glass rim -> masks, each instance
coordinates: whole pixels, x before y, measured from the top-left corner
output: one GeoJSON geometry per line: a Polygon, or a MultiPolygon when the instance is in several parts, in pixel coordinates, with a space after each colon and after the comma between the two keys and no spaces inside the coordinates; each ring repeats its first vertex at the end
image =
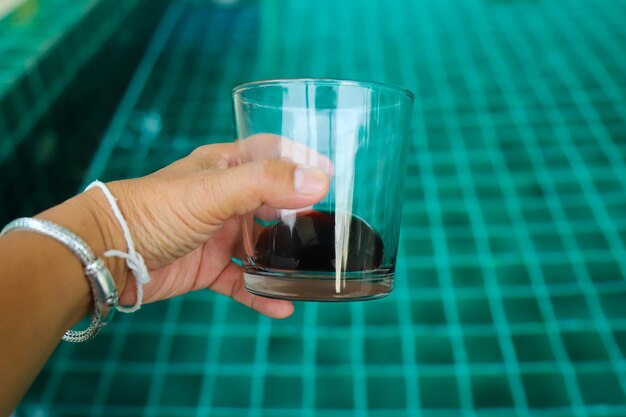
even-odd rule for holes
{"type": "Polygon", "coordinates": [[[241,84],[233,88],[232,93],[233,96],[254,88],[270,86],[277,86],[287,84],[304,84],[308,83],[320,85],[342,86],[369,87],[373,87],[377,89],[394,91],[406,96],[413,102],[415,99],[415,94],[406,88],[398,85],[388,83],[368,81],[361,81],[346,79],[324,78],[285,78],[281,79],[275,79],[254,81],[241,84]]]}

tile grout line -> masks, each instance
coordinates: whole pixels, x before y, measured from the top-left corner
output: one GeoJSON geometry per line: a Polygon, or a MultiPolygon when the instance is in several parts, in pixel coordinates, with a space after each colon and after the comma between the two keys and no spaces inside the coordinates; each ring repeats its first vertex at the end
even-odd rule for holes
{"type": "Polygon", "coordinates": [[[81,190],[89,183],[101,175],[128,122],[133,109],[137,102],[160,55],[182,14],[183,6],[173,2],[167,9],[153,36],[122,100],[92,160],[83,177],[84,181],[81,190]]]}

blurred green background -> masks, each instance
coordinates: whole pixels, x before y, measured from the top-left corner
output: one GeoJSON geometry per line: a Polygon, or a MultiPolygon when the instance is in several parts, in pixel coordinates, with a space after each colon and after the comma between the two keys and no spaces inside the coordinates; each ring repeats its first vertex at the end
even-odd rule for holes
{"type": "Polygon", "coordinates": [[[281,322],[264,318],[225,298],[205,291],[147,306],[134,315],[121,315],[91,343],[59,346],[17,411],[16,416],[477,416],[626,416],[626,2],[605,0],[365,0],[265,1],[241,0],[24,0],[0,21],[0,221],[29,214],[68,197],[88,181],[143,175],[185,155],[198,145],[233,139],[229,92],[237,83],[277,77],[336,77],[397,83],[417,93],[396,288],[392,295],[379,301],[335,304],[297,303],[294,316],[281,322]]]}

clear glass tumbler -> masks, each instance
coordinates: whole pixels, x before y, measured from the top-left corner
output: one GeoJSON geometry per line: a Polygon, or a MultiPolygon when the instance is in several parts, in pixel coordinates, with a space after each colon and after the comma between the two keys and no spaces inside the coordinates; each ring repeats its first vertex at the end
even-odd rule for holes
{"type": "Polygon", "coordinates": [[[326,301],[361,300],[382,297],[392,291],[400,230],[406,162],[410,140],[410,121],[414,95],[406,89],[384,84],[326,79],[287,79],[248,83],[233,89],[234,122],[241,164],[261,159],[287,159],[325,169],[331,177],[330,190],[323,200],[313,206],[295,210],[265,207],[242,217],[243,266],[247,290],[258,295],[284,299],[326,301]]]}

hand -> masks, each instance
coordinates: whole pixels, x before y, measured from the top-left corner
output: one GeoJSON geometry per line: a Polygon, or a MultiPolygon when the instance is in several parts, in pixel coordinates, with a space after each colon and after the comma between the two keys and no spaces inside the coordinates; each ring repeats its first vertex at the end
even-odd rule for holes
{"type": "MultiPolygon", "coordinates": [[[[219,144],[200,147],[186,157],[157,172],[142,178],[112,182],[108,184],[129,226],[138,252],[144,257],[152,278],[151,282],[144,286],[144,303],[165,299],[191,291],[207,288],[228,296],[270,317],[279,318],[288,317],[293,311],[293,304],[288,301],[265,298],[250,294],[244,288],[241,268],[230,260],[236,255],[240,224],[237,216],[263,207],[293,209],[309,206],[320,200],[327,193],[329,185],[330,162],[324,157],[313,153],[302,146],[273,135],[256,135],[239,144],[219,144]],[[285,158],[276,160],[276,149],[285,158]],[[317,166],[301,165],[295,162],[309,162],[317,166]],[[236,167],[238,159],[246,162],[236,167]]],[[[101,225],[107,249],[127,250],[120,228],[100,190],[93,189],[85,193],[90,197],[95,215],[101,225]]],[[[132,305],[136,298],[136,288],[128,270],[118,260],[111,269],[118,283],[121,305],[132,305]]]]}

